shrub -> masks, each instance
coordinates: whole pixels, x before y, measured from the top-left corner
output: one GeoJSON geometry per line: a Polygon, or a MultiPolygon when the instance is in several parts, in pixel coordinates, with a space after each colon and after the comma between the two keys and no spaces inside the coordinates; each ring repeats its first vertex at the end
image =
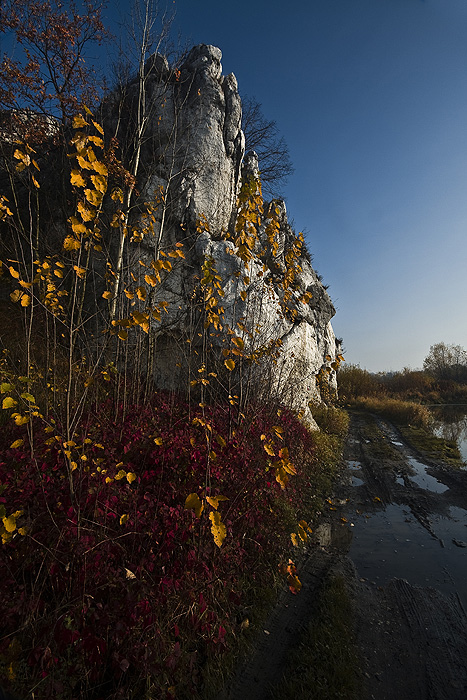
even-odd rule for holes
{"type": "Polygon", "coordinates": [[[382,388],[376,377],[372,375],[366,370],[362,369],[357,365],[350,365],[341,366],[338,371],[338,378],[339,396],[342,401],[350,401],[355,398],[374,395],[382,393],[382,388]]]}
{"type": "Polygon", "coordinates": [[[158,393],[147,403],[114,412],[110,401],[82,418],[75,445],[64,445],[52,434],[37,433],[34,455],[29,450],[25,426],[7,425],[2,434],[1,486],[0,505],[4,522],[0,590],[4,634],[0,643],[0,674],[14,682],[18,692],[27,693],[34,685],[37,698],[90,698],[173,697],[201,697],[205,664],[216,663],[235,642],[238,635],[237,614],[246,606],[245,580],[258,589],[269,585],[280,558],[289,556],[290,537],[279,516],[286,512],[290,524],[311,515],[312,498],[318,492],[323,470],[336,459],[334,436],[312,436],[290,411],[254,407],[242,420],[232,421],[228,407],[191,407],[185,400],[158,393]],[[276,467],[288,444],[293,474],[284,489],[285,475],[276,467]],[[219,513],[227,532],[221,547],[215,542],[213,513],[219,513]],[[205,510],[198,514],[185,506],[187,495],[196,493],[205,510]],[[66,474],[65,451],[71,451],[74,467],[72,490],[66,474]],[[328,439],[325,450],[318,444],[328,439]]]}

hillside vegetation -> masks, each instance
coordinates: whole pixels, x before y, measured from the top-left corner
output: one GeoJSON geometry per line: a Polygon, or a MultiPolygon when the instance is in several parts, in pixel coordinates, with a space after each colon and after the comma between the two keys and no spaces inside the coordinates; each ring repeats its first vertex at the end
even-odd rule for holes
{"type": "MultiPolygon", "coordinates": [[[[1,12],[2,25],[15,32],[31,61],[2,68],[0,235],[1,434],[0,439],[0,605],[2,620],[0,643],[0,679],[19,695],[45,699],[207,698],[221,686],[230,664],[247,641],[276,587],[289,586],[291,596],[301,591],[294,552],[307,541],[324,498],[329,494],[347,424],[346,414],[331,406],[335,388],[329,379],[343,358],[325,362],[316,381],[330,405],[313,407],[321,432],[309,432],[299,416],[272,395],[270,375],[282,351],[261,328],[251,330],[248,316],[231,327],[224,317],[222,277],[207,254],[199,274],[193,277],[187,332],[177,340],[187,369],[181,392],[156,390],[153,379],[158,369],[157,331],[168,310],[163,291],[187,256],[189,243],[158,241],[150,263],[140,260],[140,280],[129,270],[129,242],[142,248],[155,238],[157,207],[165,207],[164,198],[142,204],[138,190],[138,151],[145,142],[144,130],[138,132],[132,158],[122,151],[91,109],[93,92],[82,69],[82,46],[103,36],[98,7],[87,2],[85,16],[69,15],[53,0],[40,6],[26,1],[5,4],[1,12]],[[96,297],[96,277],[102,287],[96,297]]],[[[239,196],[237,224],[229,239],[246,280],[254,251],[260,248],[259,228],[264,206],[259,178],[244,180],[239,196]]],[[[282,290],[276,313],[294,315],[289,303],[293,294],[305,305],[310,297],[295,288],[304,248],[301,234],[286,245],[284,269],[264,266],[282,290]]],[[[279,247],[277,218],[273,207],[266,236],[273,258],[279,247]]],[[[147,36],[143,31],[140,87],[143,91],[147,36]]],[[[200,211],[195,234],[208,231],[200,211]]],[[[170,79],[177,82],[180,71],[173,65],[170,79]]]]}

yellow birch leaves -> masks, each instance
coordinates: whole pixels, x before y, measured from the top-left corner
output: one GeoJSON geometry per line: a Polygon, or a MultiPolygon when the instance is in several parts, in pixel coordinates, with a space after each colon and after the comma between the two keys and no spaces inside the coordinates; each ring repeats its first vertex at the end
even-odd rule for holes
{"type": "MultiPolygon", "coordinates": [[[[205,502],[207,503],[214,509],[209,514],[209,518],[211,522],[211,530],[215,544],[220,548],[221,547],[226,536],[226,529],[225,525],[222,521],[221,515],[217,510],[220,502],[228,500],[228,498],[219,494],[217,497],[205,496],[205,502]]],[[[205,504],[196,493],[190,493],[185,500],[185,509],[194,511],[197,518],[200,518],[204,510],[205,504]]]]}

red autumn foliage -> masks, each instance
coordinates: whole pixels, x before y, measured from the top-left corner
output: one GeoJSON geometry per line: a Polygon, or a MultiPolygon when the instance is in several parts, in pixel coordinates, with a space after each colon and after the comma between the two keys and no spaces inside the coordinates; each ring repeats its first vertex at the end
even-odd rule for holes
{"type": "Polygon", "coordinates": [[[86,104],[90,106],[96,101],[98,81],[95,72],[85,61],[89,45],[102,43],[108,35],[101,18],[102,4],[91,0],[63,3],[58,0],[4,0],[0,5],[0,29],[15,46],[14,59],[5,54],[0,59],[0,104],[6,109],[27,109],[46,115],[52,115],[69,124],[72,115],[86,104]]]}
{"type": "Polygon", "coordinates": [[[26,443],[15,450],[7,446],[26,436],[25,429],[6,425],[1,438],[0,501],[8,511],[23,510],[17,527],[27,527],[27,535],[17,534],[1,548],[0,603],[3,633],[0,642],[0,670],[23,680],[22,692],[37,684],[37,698],[125,698],[128,688],[146,687],[149,678],[154,697],[170,697],[169,688],[182,688],[186,697],[199,697],[204,662],[215,655],[222,655],[238,632],[237,612],[246,604],[249,579],[268,581],[289,537],[277,527],[277,510],[281,501],[300,509],[301,495],[312,460],[313,439],[291,412],[254,408],[240,421],[233,421],[228,408],[190,407],[186,401],[159,394],[147,405],[115,414],[110,402],[83,419],[72,457],[80,466],[73,471],[74,494],[70,490],[61,442],[38,431],[32,458],[26,443]],[[199,519],[183,506],[188,493],[228,497],[218,505],[228,532],[221,549],[214,544],[206,509],[199,519]],[[299,471],[284,492],[275,480],[270,458],[262,446],[262,435],[279,448],[287,444],[299,471]],[[208,444],[202,422],[211,425],[212,444],[208,444]],[[134,473],[137,479],[115,478],[120,473],[134,473]]]}

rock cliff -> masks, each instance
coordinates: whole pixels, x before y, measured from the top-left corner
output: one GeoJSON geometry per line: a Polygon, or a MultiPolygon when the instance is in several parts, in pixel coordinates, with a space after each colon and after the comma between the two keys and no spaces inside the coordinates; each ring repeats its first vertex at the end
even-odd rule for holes
{"type": "MultiPolygon", "coordinates": [[[[255,152],[244,155],[244,140],[241,128],[241,103],[234,75],[222,76],[221,50],[212,46],[201,45],[193,48],[179,70],[172,69],[164,57],[156,54],[146,63],[144,76],[137,76],[125,89],[110,96],[102,110],[106,133],[117,133],[128,149],[134,148],[132,136],[137,126],[137,111],[143,84],[147,123],[139,155],[138,184],[140,190],[139,205],[144,201],[154,203],[154,225],[150,236],[129,246],[127,271],[141,278],[141,265],[148,265],[162,251],[181,241],[185,255],[153,297],[167,302],[162,321],[151,321],[155,329],[157,362],[153,365],[157,384],[169,388],[186,384],[187,356],[185,342],[192,315],[194,290],[207,261],[218,277],[218,291],[224,333],[211,333],[211,344],[219,356],[225,347],[225,329],[234,329],[248,357],[257,395],[263,390],[299,410],[303,409],[312,423],[308,408],[309,401],[319,401],[323,383],[335,390],[335,372],[331,365],[340,351],[330,323],[334,310],[331,300],[312,267],[306,249],[297,245],[297,238],[287,220],[285,205],[282,201],[261,204],[258,164],[255,152]],[[239,251],[239,196],[242,183],[249,183],[253,188],[250,193],[256,203],[256,238],[248,260],[239,251]],[[285,285],[293,254],[294,277],[285,285]],[[266,360],[265,348],[272,350],[266,360]],[[316,380],[321,369],[321,381],[316,380]]],[[[201,334],[191,333],[191,342],[201,364],[203,356],[201,334]]]]}

